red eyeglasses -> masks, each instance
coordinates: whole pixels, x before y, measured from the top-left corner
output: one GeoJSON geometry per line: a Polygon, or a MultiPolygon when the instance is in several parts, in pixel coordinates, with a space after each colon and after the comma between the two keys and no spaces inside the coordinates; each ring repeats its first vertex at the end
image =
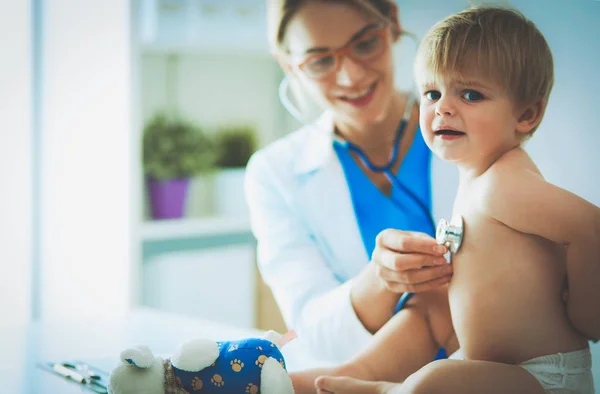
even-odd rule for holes
{"type": "Polygon", "coordinates": [[[315,79],[322,79],[339,70],[343,56],[347,56],[358,62],[364,62],[374,60],[384,53],[389,47],[389,26],[384,26],[373,30],[365,34],[359,38],[338,49],[334,49],[312,55],[301,61],[297,66],[301,70],[309,77],[315,79]]]}

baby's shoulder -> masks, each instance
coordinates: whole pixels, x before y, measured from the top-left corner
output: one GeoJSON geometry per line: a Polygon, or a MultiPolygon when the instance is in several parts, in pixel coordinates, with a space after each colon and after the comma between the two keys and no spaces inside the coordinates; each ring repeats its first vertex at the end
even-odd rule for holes
{"type": "Polygon", "coordinates": [[[482,208],[489,211],[502,211],[510,208],[512,204],[518,204],[523,191],[539,180],[544,180],[541,173],[528,154],[523,150],[519,148],[510,151],[506,153],[492,164],[486,172],[479,177],[478,184],[479,197],[482,208]]]}
{"type": "Polygon", "coordinates": [[[508,187],[514,186],[515,184],[533,176],[539,178],[543,176],[527,152],[519,148],[507,152],[497,159],[480,178],[481,185],[487,190],[492,190],[497,192],[500,189],[504,190],[508,187]]]}

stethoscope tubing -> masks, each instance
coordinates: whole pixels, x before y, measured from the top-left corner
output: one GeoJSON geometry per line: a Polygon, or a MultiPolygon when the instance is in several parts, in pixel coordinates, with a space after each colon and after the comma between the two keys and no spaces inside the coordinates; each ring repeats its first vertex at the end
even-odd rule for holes
{"type": "MultiPolygon", "coordinates": [[[[361,148],[349,142],[344,140],[338,136],[334,136],[334,140],[347,148],[357,153],[362,163],[368,168],[373,171],[383,173],[395,187],[401,189],[410,196],[413,201],[416,202],[429,219],[434,234],[436,226],[430,210],[413,192],[399,181],[391,172],[391,168],[396,161],[399,148],[399,143],[406,126],[406,119],[402,119],[395,141],[392,156],[388,163],[383,166],[377,166],[372,164],[366,156],[361,148]]],[[[289,86],[289,80],[287,76],[281,81],[279,88],[279,97],[282,104],[290,114],[300,122],[305,124],[306,121],[300,112],[292,103],[289,99],[286,93],[289,86]]],[[[415,293],[405,292],[401,296],[394,313],[395,314],[401,310],[412,297],[415,293]]],[[[392,204],[399,205],[399,204],[392,199],[392,204]]]]}
{"type": "MultiPolygon", "coordinates": [[[[356,145],[346,141],[345,144],[348,149],[356,153],[363,164],[372,171],[376,172],[383,173],[395,187],[401,189],[410,196],[412,200],[418,204],[421,209],[426,215],[429,220],[433,232],[435,233],[436,226],[430,210],[410,189],[400,182],[398,178],[392,174],[391,169],[395,162],[396,161],[399,148],[399,143],[404,131],[406,124],[406,120],[402,119],[394,144],[394,148],[392,156],[386,165],[382,166],[377,166],[370,162],[360,147],[356,145]]],[[[414,295],[414,293],[406,292],[402,294],[393,314],[398,313],[414,295]]],[[[395,205],[399,205],[395,201],[391,200],[395,205]]]]}
{"type": "MultiPolygon", "coordinates": [[[[365,167],[374,172],[383,173],[392,185],[408,194],[413,201],[417,203],[422,211],[426,214],[431,226],[432,233],[435,234],[436,225],[429,208],[407,187],[391,172],[391,168],[394,164],[396,162],[399,149],[399,143],[407,123],[405,119],[403,119],[394,142],[394,148],[392,156],[386,165],[382,166],[377,166],[371,163],[361,148],[351,142],[345,141],[344,144],[348,150],[355,152],[365,167]]],[[[399,204],[393,200],[392,201],[395,205],[399,206],[399,204]]]]}

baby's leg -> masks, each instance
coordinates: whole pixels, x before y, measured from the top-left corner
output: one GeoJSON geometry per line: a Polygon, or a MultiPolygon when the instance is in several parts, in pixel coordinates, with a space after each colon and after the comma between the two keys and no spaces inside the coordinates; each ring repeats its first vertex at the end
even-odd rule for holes
{"type": "MultiPolygon", "coordinates": [[[[420,368],[433,360],[440,346],[437,341],[433,332],[429,311],[432,306],[432,300],[429,294],[419,294],[414,296],[410,303],[406,307],[393,317],[376,333],[370,346],[339,368],[337,376],[345,376],[374,381],[384,381],[401,382],[420,368]]],[[[451,322],[448,314],[448,325],[451,330],[451,322]]]]}
{"type": "Polygon", "coordinates": [[[439,360],[427,365],[406,379],[404,383],[374,382],[367,382],[349,378],[339,377],[320,377],[317,381],[318,393],[373,394],[470,394],[493,393],[530,394],[544,394],[544,390],[535,378],[521,367],[513,365],[484,361],[439,360]]]}
{"type": "Polygon", "coordinates": [[[427,365],[406,379],[397,393],[418,394],[425,393],[430,394],[445,393],[443,394],[498,393],[525,394],[544,394],[544,390],[535,377],[519,366],[487,361],[461,360],[438,360],[427,365]]]}
{"type": "Polygon", "coordinates": [[[341,376],[357,378],[365,381],[384,380],[399,382],[434,358],[437,348],[432,340],[429,328],[425,320],[414,308],[406,308],[398,313],[375,334],[371,345],[348,362],[337,367],[312,369],[289,374],[296,394],[315,393],[315,379],[320,376],[341,376]]]}
{"type": "Polygon", "coordinates": [[[317,388],[317,394],[334,394],[338,393],[343,394],[401,394],[401,383],[381,382],[373,382],[347,377],[341,377],[321,376],[315,381],[315,385],[317,388]]]}
{"type": "MultiPolygon", "coordinates": [[[[315,393],[314,380],[321,375],[340,376],[346,376],[371,381],[384,381],[400,382],[426,364],[432,361],[440,346],[445,345],[449,338],[453,337],[452,327],[447,297],[446,288],[431,292],[421,293],[414,296],[404,309],[394,316],[375,334],[371,345],[347,363],[335,368],[309,370],[291,374],[295,390],[298,393],[315,393]]],[[[457,349],[457,344],[451,344],[448,350],[453,351],[457,349]]]]}

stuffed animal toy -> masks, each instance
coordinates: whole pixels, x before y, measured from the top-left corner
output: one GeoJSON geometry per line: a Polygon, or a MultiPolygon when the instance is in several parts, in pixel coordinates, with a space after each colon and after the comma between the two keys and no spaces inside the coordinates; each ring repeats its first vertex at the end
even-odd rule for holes
{"type": "Polygon", "coordinates": [[[191,394],[195,393],[250,394],[294,394],[292,383],[286,371],[285,361],[279,349],[296,335],[292,332],[282,335],[270,330],[261,338],[253,338],[235,341],[217,342],[206,339],[196,339],[183,343],[170,359],[155,357],[147,346],[137,346],[126,349],[120,354],[121,364],[111,371],[109,378],[109,394],[191,394]]]}

